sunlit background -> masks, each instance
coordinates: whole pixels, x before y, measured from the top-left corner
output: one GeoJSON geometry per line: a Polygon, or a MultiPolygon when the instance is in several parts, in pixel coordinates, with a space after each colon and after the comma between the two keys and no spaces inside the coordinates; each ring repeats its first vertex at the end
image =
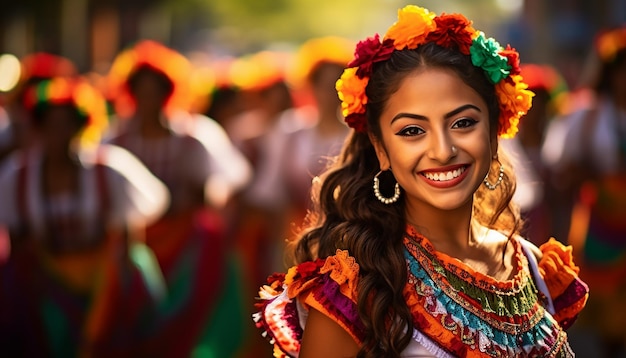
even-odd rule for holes
{"type": "MultiPolygon", "coordinates": [[[[199,51],[215,56],[232,55],[236,56],[264,49],[289,49],[309,38],[329,34],[359,39],[375,32],[383,32],[395,18],[394,10],[410,2],[397,0],[240,0],[219,1],[201,0],[35,0],[10,1],[3,0],[0,13],[0,52],[13,54],[19,57],[34,51],[46,51],[72,58],[82,71],[91,70],[104,71],[119,50],[137,40],[146,38],[158,40],[185,53],[199,51]]],[[[477,27],[504,42],[509,42],[521,52],[523,61],[541,62],[557,64],[565,58],[574,61],[585,55],[595,30],[626,22],[626,0],[432,0],[413,2],[437,12],[461,12],[474,20],[477,27]]],[[[576,71],[573,61],[572,74],[564,73],[569,81],[576,71]]]]}
{"type": "MultiPolygon", "coordinates": [[[[36,52],[52,53],[69,59],[97,86],[97,78],[106,76],[114,60],[122,50],[141,40],[155,40],[182,53],[197,65],[190,86],[206,86],[198,91],[205,103],[210,101],[213,72],[208,70],[221,71],[219,59],[237,59],[266,50],[273,50],[277,53],[295,53],[306,40],[328,35],[340,36],[356,41],[377,33],[383,33],[397,18],[396,10],[410,3],[426,7],[436,13],[461,13],[473,20],[476,28],[497,39],[502,45],[510,44],[520,52],[522,63],[550,64],[561,73],[569,89],[574,89],[584,81],[593,41],[598,31],[626,23],[626,0],[433,0],[415,1],[393,0],[0,0],[0,106],[4,106],[3,98],[20,80],[21,59],[36,52]]],[[[232,64],[232,85],[253,92],[245,83],[264,80],[262,75],[251,76],[243,61],[232,64]]],[[[250,357],[259,357],[257,345],[270,348],[256,331],[240,333],[244,344],[255,338],[262,342],[251,342],[250,357]]],[[[253,329],[249,313],[244,316],[245,321],[237,322],[229,317],[226,309],[215,309],[224,316],[217,318],[235,322],[233,330],[253,329]]],[[[7,258],[9,250],[0,241],[0,263],[7,258]]],[[[236,336],[222,326],[215,329],[225,336],[236,336]]],[[[0,129],[9,125],[1,120],[7,117],[0,107],[0,129]]],[[[264,221],[253,221],[252,231],[264,226],[264,221]]],[[[239,302],[223,300],[236,310],[239,302]]],[[[272,77],[269,69],[281,66],[267,66],[265,77],[272,77]]],[[[265,278],[270,272],[251,272],[265,278]]],[[[209,353],[197,354],[197,357],[215,357],[209,353]]],[[[233,345],[240,344],[238,335],[232,339],[233,345]]],[[[243,295],[251,301],[256,292],[243,295]]],[[[258,239],[244,229],[242,234],[258,239]]],[[[295,104],[302,94],[298,93],[294,96],[295,104]]],[[[250,280],[251,286],[258,287],[257,281],[250,280]]],[[[222,340],[222,336],[215,335],[214,341],[222,340]]],[[[251,310],[253,305],[242,299],[251,310]]],[[[333,86],[331,95],[337,99],[333,86]]],[[[239,130],[245,126],[231,126],[239,130]]],[[[266,258],[257,252],[251,253],[266,258]]]]}

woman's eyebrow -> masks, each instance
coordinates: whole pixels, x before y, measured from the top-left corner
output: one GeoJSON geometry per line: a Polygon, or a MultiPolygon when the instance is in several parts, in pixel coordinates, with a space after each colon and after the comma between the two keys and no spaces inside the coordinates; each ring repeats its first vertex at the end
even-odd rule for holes
{"type": "MultiPolygon", "coordinates": [[[[478,107],[472,104],[465,104],[445,114],[443,118],[447,119],[456,115],[468,109],[474,109],[479,112],[483,112],[478,107]]],[[[400,118],[408,118],[420,120],[428,120],[427,116],[417,114],[402,112],[397,114],[392,118],[391,123],[400,118]]]]}

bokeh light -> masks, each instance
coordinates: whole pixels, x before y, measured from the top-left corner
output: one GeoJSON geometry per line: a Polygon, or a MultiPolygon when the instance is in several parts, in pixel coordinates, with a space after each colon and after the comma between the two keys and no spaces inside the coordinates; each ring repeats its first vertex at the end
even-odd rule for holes
{"type": "Polygon", "coordinates": [[[14,88],[18,82],[20,78],[21,70],[20,62],[18,58],[11,54],[4,54],[0,56],[0,92],[7,92],[14,88]]]}

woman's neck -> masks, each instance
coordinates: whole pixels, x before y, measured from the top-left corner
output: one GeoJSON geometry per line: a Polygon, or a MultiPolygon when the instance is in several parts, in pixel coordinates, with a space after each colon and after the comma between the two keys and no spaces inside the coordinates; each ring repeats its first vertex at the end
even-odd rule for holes
{"type": "Polygon", "coordinates": [[[137,129],[141,136],[146,137],[160,137],[167,136],[171,130],[166,126],[164,117],[162,113],[154,113],[150,114],[136,114],[137,125],[137,129]]]}
{"type": "Polygon", "coordinates": [[[63,149],[55,150],[43,150],[43,160],[46,166],[50,167],[59,168],[65,168],[76,167],[78,160],[77,155],[71,148],[69,145],[63,149]]]}
{"type": "Polygon", "coordinates": [[[78,183],[78,176],[80,164],[76,154],[68,150],[64,153],[51,151],[44,153],[42,173],[43,188],[45,195],[52,195],[60,193],[70,192],[76,190],[78,183]]]}
{"type": "Polygon", "coordinates": [[[347,132],[347,127],[343,123],[338,120],[336,112],[331,113],[320,113],[319,120],[316,128],[319,134],[331,136],[338,133],[347,132]]]}
{"type": "Polygon", "coordinates": [[[407,203],[406,214],[407,223],[411,225],[421,234],[428,238],[437,250],[451,254],[458,251],[463,251],[481,244],[473,233],[471,222],[472,218],[472,202],[453,210],[443,210],[422,204],[419,205],[407,203]]]}

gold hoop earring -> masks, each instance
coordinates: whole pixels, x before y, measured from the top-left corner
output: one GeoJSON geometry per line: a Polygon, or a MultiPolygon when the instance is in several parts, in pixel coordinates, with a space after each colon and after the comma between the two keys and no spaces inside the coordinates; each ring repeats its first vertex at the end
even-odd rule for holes
{"type": "Polygon", "coordinates": [[[493,191],[494,190],[500,185],[503,179],[504,173],[504,167],[499,161],[496,156],[494,159],[500,164],[498,178],[494,184],[491,184],[488,180],[489,172],[487,175],[484,180],[485,185],[488,189],[493,191]]]}
{"type": "Polygon", "coordinates": [[[373,188],[375,197],[381,202],[387,205],[397,202],[401,194],[399,185],[396,181],[394,188],[394,195],[391,197],[384,197],[380,192],[380,182],[378,176],[384,171],[380,170],[374,177],[374,183],[373,188]]]}

